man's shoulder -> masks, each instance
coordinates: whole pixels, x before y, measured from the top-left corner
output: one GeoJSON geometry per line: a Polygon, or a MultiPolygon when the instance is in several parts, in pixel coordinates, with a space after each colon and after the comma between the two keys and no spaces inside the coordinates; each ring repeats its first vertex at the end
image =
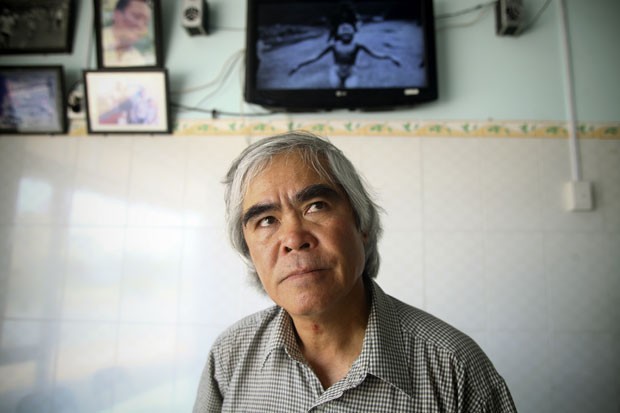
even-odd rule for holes
{"type": "MultiPolygon", "coordinates": [[[[465,404],[479,407],[484,406],[485,411],[514,411],[514,406],[507,386],[485,353],[475,341],[462,331],[435,316],[388,295],[384,295],[386,304],[392,310],[384,310],[387,314],[391,313],[398,323],[403,351],[417,383],[432,383],[438,380],[446,380],[450,377],[454,380],[453,384],[463,396],[465,404]]],[[[441,393],[448,399],[457,396],[452,395],[449,388],[444,388],[441,393]]]]}
{"type": "Polygon", "coordinates": [[[403,338],[410,346],[423,346],[429,351],[439,352],[451,358],[453,362],[469,365],[487,361],[487,357],[476,342],[464,332],[435,316],[425,311],[405,303],[393,297],[388,296],[392,302],[398,318],[403,338]]]}

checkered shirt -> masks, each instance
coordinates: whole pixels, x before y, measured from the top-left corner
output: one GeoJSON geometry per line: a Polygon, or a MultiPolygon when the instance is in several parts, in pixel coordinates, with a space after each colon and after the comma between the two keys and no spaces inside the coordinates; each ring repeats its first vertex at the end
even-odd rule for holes
{"type": "Polygon", "coordinates": [[[291,318],[282,308],[274,307],[245,318],[231,327],[217,339],[211,351],[199,385],[193,413],[212,412],[267,412],[271,413],[320,412],[424,412],[483,412],[494,413],[517,412],[506,384],[478,345],[466,335],[431,315],[401,302],[384,293],[373,280],[366,284],[372,289],[372,305],[361,353],[345,377],[325,390],[299,350],[291,318]]]}

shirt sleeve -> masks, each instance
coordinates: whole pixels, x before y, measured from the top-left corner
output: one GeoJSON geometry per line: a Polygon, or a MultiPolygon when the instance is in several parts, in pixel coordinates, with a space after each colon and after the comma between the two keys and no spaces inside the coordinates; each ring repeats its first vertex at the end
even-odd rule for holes
{"type": "Polygon", "coordinates": [[[502,383],[493,388],[491,393],[484,403],[478,411],[480,413],[517,413],[517,410],[507,385],[502,380],[502,383]]]}
{"type": "Polygon", "coordinates": [[[203,372],[201,378],[198,388],[197,395],[193,410],[193,413],[202,413],[221,412],[223,399],[218,382],[215,376],[215,359],[214,352],[211,351],[203,372]]]}

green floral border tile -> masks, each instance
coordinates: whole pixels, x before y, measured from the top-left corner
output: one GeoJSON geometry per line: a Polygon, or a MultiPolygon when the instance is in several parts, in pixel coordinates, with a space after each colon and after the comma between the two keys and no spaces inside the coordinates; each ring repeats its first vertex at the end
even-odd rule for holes
{"type": "MultiPolygon", "coordinates": [[[[565,138],[569,135],[566,123],[557,121],[406,121],[399,120],[389,121],[362,120],[358,121],[340,120],[304,120],[300,121],[282,120],[251,120],[239,118],[210,120],[198,119],[181,119],[176,121],[173,128],[174,136],[263,136],[276,134],[298,129],[303,129],[327,136],[349,136],[353,137],[366,136],[389,137],[444,137],[467,138],[565,138]]],[[[578,136],[583,139],[620,139],[620,122],[598,122],[584,123],[578,125],[578,136]]],[[[69,134],[75,136],[86,136],[86,129],[84,121],[73,121],[69,134]]]]}

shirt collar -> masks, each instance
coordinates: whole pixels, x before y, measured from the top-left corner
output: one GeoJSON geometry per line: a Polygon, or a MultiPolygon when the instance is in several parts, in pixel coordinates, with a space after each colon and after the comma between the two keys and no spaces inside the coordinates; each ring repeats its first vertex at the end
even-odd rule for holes
{"type": "MultiPolygon", "coordinates": [[[[366,374],[370,374],[390,384],[411,396],[412,389],[409,377],[409,367],[405,353],[400,324],[396,310],[388,295],[376,284],[373,279],[365,284],[370,289],[372,300],[370,313],[365,335],[361,354],[353,365],[349,377],[363,378],[366,374]]],[[[306,362],[299,348],[291,319],[287,312],[280,307],[263,356],[263,365],[274,351],[282,349],[294,360],[298,362],[306,362]]]]}
{"type": "Polygon", "coordinates": [[[275,318],[273,326],[263,357],[263,365],[274,351],[282,349],[292,358],[297,361],[303,362],[304,358],[299,348],[291,317],[285,310],[278,306],[278,312],[275,318]]]}
{"type": "Polygon", "coordinates": [[[384,381],[389,383],[407,394],[412,395],[408,361],[406,356],[401,327],[397,312],[390,297],[372,280],[366,284],[371,289],[372,297],[372,304],[365,336],[361,355],[356,363],[364,365],[369,373],[384,381]]]}

